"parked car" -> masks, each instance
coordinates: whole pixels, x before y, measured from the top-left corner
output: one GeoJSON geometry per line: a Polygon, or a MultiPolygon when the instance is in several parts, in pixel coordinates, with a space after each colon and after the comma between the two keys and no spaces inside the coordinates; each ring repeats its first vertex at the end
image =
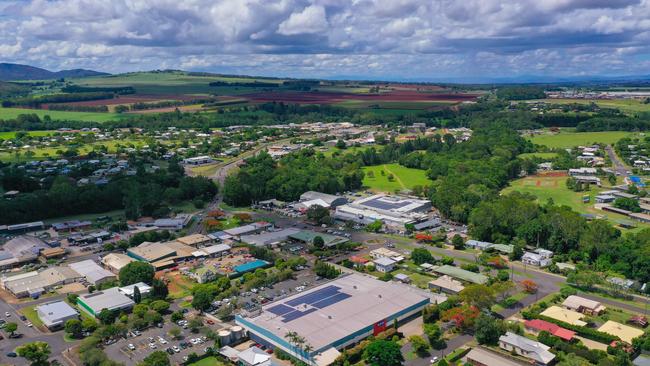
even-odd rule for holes
{"type": "Polygon", "coordinates": [[[130,343],[129,345],[128,343],[128,349],[131,350],[135,350],[135,346],[134,345],[130,343]]]}

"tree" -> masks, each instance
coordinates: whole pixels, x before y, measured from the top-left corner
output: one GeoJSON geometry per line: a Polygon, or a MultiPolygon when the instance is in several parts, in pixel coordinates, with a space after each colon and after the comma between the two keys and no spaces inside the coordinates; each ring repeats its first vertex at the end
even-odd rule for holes
{"type": "Polygon", "coordinates": [[[167,353],[163,351],[154,351],[146,357],[137,366],[170,366],[170,361],[167,353]]]}
{"type": "Polygon", "coordinates": [[[48,365],[47,361],[49,357],[51,352],[50,345],[45,342],[35,341],[37,342],[27,343],[16,348],[16,353],[21,357],[25,358],[30,362],[32,366],[41,366],[48,365]]]}
{"type": "Polygon", "coordinates": [[[205,311],[211,307],[211,303],[213,299],[213,293],[211,289],[207,287],[202,287],[204,286],[198,287],[198,285],[195,289],[193,294],[192,305],[195,309],[201,312],[205,311]]]}
{"type": "Polygon", "coordinates": [[[335,147],[339,149],[346,149],[347,146],[346,145],[345,141],[344,141],[340,139],[338,140],[337,141],[335,147]]]}
{"type": "Polygon", "coordinates": [[[150,305],[150,308],[156,311],[161,314],[165,313],[170,307],[170,303],[166,301],[162,300],[155,300],[157,301],[153,301],[150,305]]]}
{"type": "Polygon", "coordinates": [[[65,324],[65,332],[70,334],[73,338],[77,338],[78,339],[82,337],[83,331],[83,327],[81,321],[77,319],[69,319],[65,324]]]}
{"type": "Polygon", "coordinates": [[[170,336],[175,339],[179,339],[182,332],[182,331],[179,327],[175,326],[171,328],[170,327],[169,334],[170,336]]]}
{"type": "Polygon", "coordinates": [[[417,335],[413,335],[408,338],[408,339],[411,344],[413,351],[417,354],[421,356],[423,356],[427,354],[429,349],[429,345],[421,336],[417,335]]]}
{"type": "Polygon", "coordinates": [[[477,284],[467,285],[459,294],[461,300],[465,303],[469,305],[474,306],[480,309],[489,309],[495,302],[495,295],[494,290],[490,287],[485,285],[477,284]]]}
{"type": "Polygon", "coordinates": [[[622,209],[633,212],[641,212],[641,209],[638,200],[631,198],[617,198],[613,203],[614,207],[621,209],[622,209]]]}
{"type": "Polygon", "coordinates": [[[321,249],[323,248],[325,244],[324,239],[320,236],[315,236],[313,240],[313,244],[316,248],[321,249]]]}
{"type": "Polygon", "coordinates": [[[394,342],[386,340],[374,340],[365,349],[363,356],[367,364],[374,366],[395,366],[402,365],[404,359],[401,352],[400,346],[394,342]]]}
{"type": "Polygon", "coordinates": [[[171,317],[171,321],[175,323],[183,319],[184,317],[183,313],[180,311],[176,311],[172,313],[171,317]]]}
{"type": "Polygon", "coordinates": [[[155,273],[155,269],[151,264],[144,262],[139,261],[135,261],[128,264],[120,270],[119,274],[120,284],[123,286],[125,286],[141,282],[151,285],[153,281],[155,273]]]}
{"type": "Polygon", "coordinates": [[[89,332],[94,332],[97,328],[97,322],[94,320],[90,318],[84,318],[81,324],[84,331],[89,332]]]}
{"type": "Polygon", "coordinates": [[[114,311],[107,309],[102,309],[98,315],[96,316],[100,321],[103,325],[113,324],[118,315],[116,311],[114,311]]]}
{"type": "Polygon", "coordinates": [[[531,294],[536,293],[538,289],[538,284],[533,281],[528,279],[524,279],[526,280],[521,281],[521,283],[523,290],[527,293],[531,294]]]}
{"type": "Polygon", "coordinates": [[[133,295],[133,299],[136,304],[138,304],[140,303],[142,298],[141,295],[140,291],[137,285],[136,287],[135,285],[133,295]]]}
{"type": "Polygon", "coordinates": [[[382,221],[378,220],[375,221],[371,223],[366,226],[366,230],[369,232],[378,232],[382,229],[383,225],[382,221]]]}
{"type": "Polygon", "coordinates": [[[475,325],[475,330],[474,334],[476,339],[479,344],[496,345],[501,335],[505,334],[505,330],[503,324],[496,319],[490,316],[485,314],[481,314],[477,319],[475,325]]]}
{"type": "Polygon", "coordinates": [[[440,328],[437,324],[425,323],[424,326],[424,332],[428,339],[430,344],[433,349],[438,350],[442,349],[446,347],[446,343],[442,336],[443,334],[440,328]]]}
{"type": "Polygon", "coordinates": [[[202,319],[198,317],[194,317],[188,322],[188,326],[193,333],[196,333],[202,326],[203,328],[203,323],[202,319]]]}
{"type": "Polygon", "coordinates": [[[427,249],[423,248],[414,248],[411,254],[411,258],[415,264],[419,265],[425,263],[431,263],[435,260],[431,254],[427,249]]]}
{"type": "Polygon", "coordinates": [[[6,323],[5,330],[5,331],[10,333],[12,336],[14,333],[18,328],[17,324],[13,322],[8,322],[10,323],[6,323]]]}
{"type": "Polygon", "coordinates": [[[168,290],[167,285],[163,280],[153,278],[155,279],[152,282],[152,286],[151,297],[154,299],[164,299],[166,298],[168,294],[168,290]]]}
{"type": "Polygon", "coordinates": [[[465,245],[465,244],[462,237],[458,234],[455,234],[453,238],[452,239],[452,244],[454,248],[455,249],[459,250],[464,249],[465,245]]]}
{"type": "Polygon", "coordinates": [[[330,224],[332,221],[330,215],[329,209],[325,207],[318,205],[312,205],[307,209],[306,213],[307,219],[319,225],[324,224],[330,224]]]}

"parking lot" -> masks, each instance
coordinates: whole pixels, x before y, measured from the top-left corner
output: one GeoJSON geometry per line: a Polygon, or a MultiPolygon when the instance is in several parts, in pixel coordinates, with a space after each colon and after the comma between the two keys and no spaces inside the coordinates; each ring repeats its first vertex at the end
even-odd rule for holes
{"type": "Polygon", "coordinates": [[[214,346],[214,342],[209,339],[204,339],[205,335],[201,333],[193,333],[188,329],[182,329],[181,336],[177,339],[173,339],[169,334],[169,330],[174,327],[180,327],[176,324],[172,323],[166,318],[162,328],[153,327],[141,332],[138,336],[129,335],[127,339],[121,339],[114,343],[105,347],[105,352],[111,359],[128,364],[135,364],[139,362],[152,352],[159,350],[164,351],[170,348],[179,350],[169,355],[170,359],[176,364],[182,364],[186,356],[192,353],[199,355],[205,354],[205,348],[214,346]],[[196,342],[192,345],[191,339],[201,338],[201,342],[196,342]],[[185,348],[180,344],[186,344],[185,348]],[[129,345],[133,346],[133,350],[129,345]]]}

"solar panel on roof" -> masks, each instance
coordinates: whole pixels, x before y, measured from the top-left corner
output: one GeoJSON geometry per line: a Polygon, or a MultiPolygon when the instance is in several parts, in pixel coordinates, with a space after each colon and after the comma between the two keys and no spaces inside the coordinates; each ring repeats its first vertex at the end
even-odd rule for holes
{"type": "Polygon", "coordinates": [[[397,209],[409,205],[411,202],[406,201],[388,202],[384,199],[378,198],[364,202],[363,205],[379,209],[386,210],[397,209]]]}
{"type": "Polygon", "coordinates": [[[268,309],[268,311],[276,315],[283,315],[288,313],[294,310],[294,309],[290,307],[283,304],[279,304],[277,305],[272,307],[268,309]]]}
{"type": "Polygon", "coordinates": [[[287,314],[287,315],[283,316],[283,322],[289,322],[295,320],[308,314],[316,311],[318,310],[314,308],[310,308],[310,309],[303,311],[297,311],[297,310],[287,314]]]}
{"type": "Polygon", "coordinates": [[[315,308],[321,309],[339,302],[352,296],[345,293],[339,293],[335,295],[312,304],[315,308]]]}
{"type": "Polygon", "coordinates": [[[339,287],[331,285],[308,294],[299,297],[286,302],[287,305],[292,306],[296,306],[302,304],[310,304],[321,300],[324,298],[332,296],[336,294],[340,289],[339,287]]]}

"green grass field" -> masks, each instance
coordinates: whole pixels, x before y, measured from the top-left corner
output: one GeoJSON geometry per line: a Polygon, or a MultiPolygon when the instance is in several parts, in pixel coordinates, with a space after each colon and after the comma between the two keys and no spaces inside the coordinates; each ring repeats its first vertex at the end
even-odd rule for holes
{"type": "Polygon", "coordinates": [[[553,159],[557,157],[559,155],[556,153],[551,153],[538,152],[534,153],[526,153],[518,155],[518,158],[525,159],[537,158],[546,159],[553,159]]]}
{"type": "Polygon", "coordinates": [[[393,192],[397,190],[411,189],[417,185],[424,186],[428,185],[432,182],[427,178],[424,170],[407,168],[397,164],[386,164],[382,165],[363,167],[365,174],[363,181],[363,185],[374,191],[385,192],[393,192]],[[391,182],[387,177],[392,174],[394,178],[391,182]],[[380,174],[383,170],[384,175],[380,174]]]}
{"type": "MultiPolygon", "coordinates": [[[[501,193],[506,194],[515,191],[525,193],[529,193],[535,196],[540,204],[544,204],[550,197],[556,205],[563,205],[568,206],[578,213],[602,215],[609,221],[616,225],[620,220],[632,221],[628,217],[594,208],[595,201],[595,197],[600,191],[607,190],[609,187],[603,187],[599,189],[594,187],[588,192],[574,192],[566,187],[566,181],[567,177],[550,177],[530,176],[513,181],[501,193]],[[590,197],[590,203],[583,203],[582,197],[586,195],[590,197]]],[[[639,230],[650,226],[642,223],[637,223],[637,228],[630,230],[632,231],[639,230]]]]}
{"type": "MultiPolygon", "coordinates": [[[[49,130],[50,131],[47,130],[43,131],[22,131],[24,132],[28,135],[34,137],[39,137],[52,135],[56,133],[57,133],[57,131],[49,130]]],[[[18,132],[19,131],[12,131],[8,132],[0,132],[0,139],[11,139],[15,138],[15,137],[18,132]]]]}
{"type": "Polygon", "coordinates": [[[539,100],[550,104],[587,104],[595,103],[599,106],[605,108],[617,108],[624,112],[632,113],[637,112],[650,112],[650,104],[645,104],[639,100],[627,99],[606,100],[596,99],[545,99],[539,100]]]}
{"type": "Polygon", "coordinates": [[[38,316],[36,311],[35,308],[36,305],[32,306],[29,306],[21,309],[20,312],[21,313],[31,322],[32,322],[34,326],[39,327],[43,325],[43,323],[38,316]]]}
{"type": "Polygon", "coordinates": [[[201,359],[201,360],[194,363],[187,365],[190,366],[221,366],[226,365],[221,361],[219,360],[215,357],[211,356],[212,357],[208,357],[201,359]]]}
{"type": "Polygon", "coordinates": [[[42,118],[48,114],[52,120],[65,120],[89,122],[105,122],[129,117],[119,114],[111,113],[85,112],[54,111],[34,109],[12,108],[4,108],[0,107],[0,120],[5,119],[13,119],[22,114],[35,114],[42,118]]]}
{"type": "Polygon", "coordinates": [[[570,132],[566,130],[562,130],[561,132],[554,134],[549,133],[541,135],[536,135],[532,137],[527,137],[535,144],[544,145],[550,148],[569,148],[577,146],[582,146],[594,143],[613,144],[625,137],[631,137],[635,133],[624,131],[588,132],[570,132]]]}
{"type": "MultiPolygon", "coordinates": [[[[51,157],[58,157],[57,151],[64,151],[68,149],[68,146],[58,146],[54,147],[41,147],[30,149],[20,149],[20,155],[7,151],[0,151],[0,161],[9,162],[17,162],[43,159],[51,157]],[[26,156],[25,152],[30,151],[34,154],[31,156],[26,156]]],[[[134,147],[138,147],[145,144],[144,140],[108,140],[90,144],[86,144],[75,147],[80,155],[86,154],[93,150],[94,146],[105,145],[109,152],[115,152],[119,146],[134,147]]]]}

